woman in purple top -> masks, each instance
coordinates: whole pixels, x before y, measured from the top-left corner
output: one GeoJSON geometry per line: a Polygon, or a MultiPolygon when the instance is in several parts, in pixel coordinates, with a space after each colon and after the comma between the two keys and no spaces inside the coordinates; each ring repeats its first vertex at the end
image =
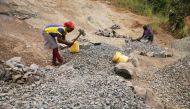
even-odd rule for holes
{"type": "Polygon", "coordinates": [[[144,31],[142,37],[139,38],[132,41],[141,41],[141,39],[146,40],[147,40],[147,41],[152,43],[154,38],[153,32],[149,26],[145,25],[144,24],[143,29],[144,31]]]}

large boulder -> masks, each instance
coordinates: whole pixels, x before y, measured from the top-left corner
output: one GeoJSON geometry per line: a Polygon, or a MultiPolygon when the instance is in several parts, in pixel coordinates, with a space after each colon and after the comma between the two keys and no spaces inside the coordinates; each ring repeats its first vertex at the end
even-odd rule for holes
{"type": "Polygon", "coordinates": [[[132,79],[135,73],[135,69],[132,63],[120,63],[116,65],[114,69],[115,73],[118,75],[123,77],[127,79],[132,79]]]}

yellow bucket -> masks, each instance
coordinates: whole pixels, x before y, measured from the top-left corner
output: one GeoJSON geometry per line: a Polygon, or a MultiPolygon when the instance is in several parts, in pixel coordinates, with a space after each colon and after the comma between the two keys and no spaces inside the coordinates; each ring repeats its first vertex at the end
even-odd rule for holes
{"type": "Polygon", "coordinates": [[[121,53],[117,51],[113,57],[112,60],[114,63],[117,63],[119,59],[120,55],[123,55],[121,53]]]}
{"type": "Polygon", "coordinates": [[[116,63],[124,63],[128,62],[128,60],[129,58],[121,53],[120,52],[116,52],[112,59],[113,62],[116,63]]]}
{"type": "Polygon", "coordinates": [[[79,42],[77,41],[75,41],[73,45],[69,48],[69,51],[72,53],[78,53],[80,50],[79,46],[79,42]]]}
{"type": "Polygon", "coordinates": [[[127,56],[123,55],[121,55],[118,60],[118,63],[124,63],[128,62],[128,58],[129,59],[127,56]]]}

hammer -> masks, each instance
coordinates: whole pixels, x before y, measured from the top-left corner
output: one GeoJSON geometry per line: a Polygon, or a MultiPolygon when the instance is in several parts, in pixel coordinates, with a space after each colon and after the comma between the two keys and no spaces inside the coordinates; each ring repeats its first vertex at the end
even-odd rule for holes
{"type": "Polygon", "coordinates": [[[79,35],[73,40],[74,43],[77,39],[78,41],[78,39],[81,35],[85,36],[86,34],[84,30],[82,29],[77,30],[79,31],[79,35]]]}
{"type": "MultiPolygon", "coordinates": [[[[82,29],[80,29],[78,30],[81,35],[85,36],[86,34],[84,30],[82,29]]],[[[101,43],[98,43],[88,42],[91,43],[96,46],[97,45],[101,45],[101,43]]],[[[75,41],[80,37],[81,36],[78,36],[75,41]]]]}
{"type": "MultiPolygon", "coordinates": [[[[74,39],[73,40],[74,43],[77,39],[78,41],[78,39],[81,35],[85,36],[86,34],[84,30],[82,29],[78,29],[79,33],[79,35],[74,39]]],[[[61,50],[62,49],[68,48],[68,46],[62,47],[64,46],[60,46],[61,50]]]]}

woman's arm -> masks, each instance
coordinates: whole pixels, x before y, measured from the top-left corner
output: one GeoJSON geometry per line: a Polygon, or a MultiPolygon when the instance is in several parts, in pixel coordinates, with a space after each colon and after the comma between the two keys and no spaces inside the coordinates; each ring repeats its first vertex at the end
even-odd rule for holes
{"type": "Polygon", "coordinates": [[[60,35],[57,36],[57,41],[60,43],[64,44],[68,46],[72,46],[73,44],[73,42],[70,42],[65,39],[65,37],[63,37],[60,35]]]}

